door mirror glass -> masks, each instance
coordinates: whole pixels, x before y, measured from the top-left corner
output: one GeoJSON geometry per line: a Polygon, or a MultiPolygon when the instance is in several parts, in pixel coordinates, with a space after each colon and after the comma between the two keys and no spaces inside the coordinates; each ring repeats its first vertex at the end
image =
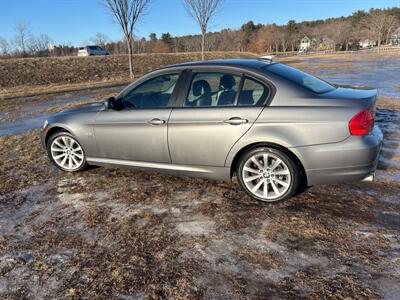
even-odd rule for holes
{"type": "Polygon", "coordinates": [[[116,99],[115,97],[111,97],[106,100],[105,99],[104,105],[106,109],[120,110],[122,108],[121,103],[121,99],[116,99]]]}

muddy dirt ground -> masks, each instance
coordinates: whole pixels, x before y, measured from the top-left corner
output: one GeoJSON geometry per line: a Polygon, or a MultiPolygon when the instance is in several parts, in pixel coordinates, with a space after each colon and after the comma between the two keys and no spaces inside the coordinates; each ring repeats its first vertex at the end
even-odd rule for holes
{"type": "Polygon", "coordinates": [[[400,299],[400,111],[387,107],[378,111],[377,122],[384,132],[385,141],[375,182],[315,187],[282,204],[271,205],[255,202],[242,192],[236,182],[231,186],[224,183],[195,179],[164,176],[125,169],[97,168],[78,174],[66,174],[52,166],[40,146],[39,129],[30,130],[32,125],[42,122],[47,114],[64,108],[105,98],[118,89],[107,89],[10,100],[0,102],[0,251],[0,298],[11,299],[57,298],[62,299],[143,299],[208,299],[325,298],[400,299]]]}

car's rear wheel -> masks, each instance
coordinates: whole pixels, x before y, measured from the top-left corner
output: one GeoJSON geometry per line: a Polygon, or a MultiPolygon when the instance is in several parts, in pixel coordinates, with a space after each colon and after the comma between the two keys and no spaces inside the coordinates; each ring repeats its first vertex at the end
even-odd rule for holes
{"type": "Polygon", "coordinates": [[[280,150],[268,147],[259,147],[248,150],[240,159],[237,170],[237,176],[240,183],[245,192],[255,199],[266,202],[276,202],[285,200],[294,195],[298,187],[299,181],[299,173],[296,165],[287,154],[280,150]]]}
{"type": "Polygon", "coordinates": [[[64,171],[70,172],[74,172],[83,170],[88,167],[85,154],[83,149],[79,142],[69,133],[64,131],[63,131],[55,133],[51,136],[47,144],[47,151],[50,158],[55,165],[60,169],[64,171]]]}

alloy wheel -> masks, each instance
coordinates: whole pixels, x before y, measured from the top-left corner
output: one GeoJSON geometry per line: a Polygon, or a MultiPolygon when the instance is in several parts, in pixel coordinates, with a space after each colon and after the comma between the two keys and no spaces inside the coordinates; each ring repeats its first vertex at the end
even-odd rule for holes
{"type": "Polygon", "coordinates": [[[54,139],[51,144],[50,149],[52,157],[55,163],[62,168],[68,171],[72,171],[76,170],[80,168],[84,162],[84,153],[82,148],[76,140],[69,136],[65,135],[61,135],[54,139]]]}
{"type": "Polygon", "coordinates": [[[264,201],[272,202],[277,200],[283,196],[290,188],[292,178],[290,170],[286,163],[277,155],[270,152],[258,152],[247,159],[242,168],[242,176],[243,182],[248,191],[252,194],[264,201]]]}

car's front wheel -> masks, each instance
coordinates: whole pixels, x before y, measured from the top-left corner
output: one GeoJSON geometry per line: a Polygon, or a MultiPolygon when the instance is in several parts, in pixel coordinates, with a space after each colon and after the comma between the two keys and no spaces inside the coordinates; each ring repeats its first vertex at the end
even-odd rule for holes
{"type": "Polygon", "coordinates": [[[74,172],[83,170],[87,168],[88,166],[83,148],[80,144],[70,133],[63,131],[55,133],[51,136],[47,144],[47,151],[50,158],[55,165],[60,169],[64,171],[70,172],[74,172]]]}
{"type": "Polygon", "coordinates": [[[276,202],[285,200],[294,195],[298,187],[299,181],[299,173],[296,165],[287,154],[280,150],[268,147],[259,147],[248,150],[240,159],[237,170],[237,176],[240,184],[247,194],[256,199],[267,202],[276,202]]]}

